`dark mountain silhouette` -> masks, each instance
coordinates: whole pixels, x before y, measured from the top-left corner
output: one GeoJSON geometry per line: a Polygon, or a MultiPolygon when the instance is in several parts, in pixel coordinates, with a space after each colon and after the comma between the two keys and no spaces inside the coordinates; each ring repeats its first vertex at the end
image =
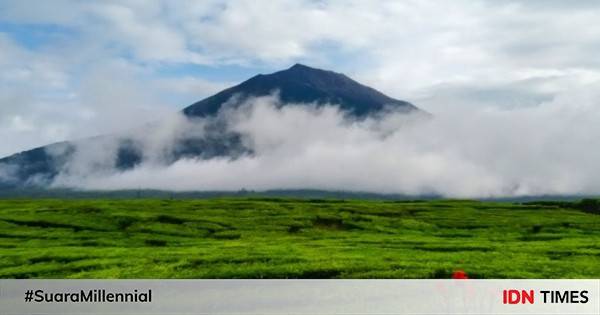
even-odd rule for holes
{"type": "MultiPolygon", "coordinates": [[[[421,111],[410,103],[389,97],[376,90],[361,84],[340,73],[313,68],[297,63],[289,69],[266,75],[261,74],[184,108],[183,112],[190,120],[203,119],[208,121],[201,136],[190,135],[177,141],[169,152],[164,153],[164,163],[171,163],[182,158],[194,158],[207,159],[220,156],[235,158],[243,154],[252,154],[251,150],[243,146],[240,139],[241,135],[229,131],[223,121],[218,119],[220,110],[225,106],[237,106],[249,97],[267,96],[277,92],[283,106],[289,103],[325,105],[330,104],[339,106],[350,117],[360,119],[370,115],[384,113],[384,109],[407,111],[421,111]]],[[[106,135],[80,140],[53,144],[18,153],[0,160],[0,187],[46,186],[61,172],[69,172],[69,164],[74,155],[80,150],[93,147],[107,141],[113,141],[117,143],[114,159],[109,165],[91,165],[95,169],[107,168],[123,170],[133,168],[144,160],[144,150],[135,139],[120,135],[106,135]]]]}
{"type": "Polygon", "coordinates": [[[264,96],[278,91],[282,103],[303,103],[334,104],[338,105],[350,114],[359,117],[380,111],[386,107],[409,110],[417,110],[415,106],[407,102],[394,99],[374,89],[357,82],[340,73],[312,68],[301,64],[297,64],[288,69],[267,75],[260,74],[236,86],[229,88],[196,103],[184,109],[185,115],[202,117],[216,114],[224,103],[235,95],[242,99],[248,96],[264,96]]]}

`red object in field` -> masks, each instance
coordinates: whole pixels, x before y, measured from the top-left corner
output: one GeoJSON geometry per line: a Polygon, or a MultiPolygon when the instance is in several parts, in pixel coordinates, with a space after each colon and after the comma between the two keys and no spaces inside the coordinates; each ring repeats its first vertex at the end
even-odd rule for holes
{"type": "Polygon", "coordinates": [[[456,270],[452,275],[452,279],[469,279],[466,273],[462,270],[456,270]]]}

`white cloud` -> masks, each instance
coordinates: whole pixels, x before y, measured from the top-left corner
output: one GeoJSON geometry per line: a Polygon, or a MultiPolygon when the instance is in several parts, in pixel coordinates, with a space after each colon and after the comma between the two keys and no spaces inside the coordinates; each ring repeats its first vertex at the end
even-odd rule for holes
{"type": "Polygon", "coordinates": [[[145,71],[122,60],[97,60],[94,64],[87,66],[83,74],[74,77],[72,73],[80,64],[64,65],[66,61],[56,56],[20,48],[17,44],[0,36],[0,50],[11,54],[6,62],[0,56],[0,67],[4,70],[0,76],[0,136],[3,140],[0,146],[0,156],[5,156],[13,153],[54,142],[91,136],[131,128],[156,119],[166,112],[172,112],[175,108],[159,103],[156,92],[148,90],[139,80],[145,71]]]}
{"type": "MultiPolygon", "coordinates": [[[[154,160],[124,172],[95,173],[88,177],[63,175],[58,178],[54,185],[93,189],[149,188],[172,190],[237,190],[300,189],[304,188],[410,194],[439,194],[452,197],[487,197],[554,194],[577,194],[594,193],[600,190],[600,168],[597,163],[600,153],[596,148],[600,143],[596,136],[600,132],[598,94],[588,90],[566,94],[543,106],[529,107],[511,111],[465,108],[448,112],[429,120],[392,112],[382,120],[349,121],[333,106],[317,109],[308,105],[278,107],[272,97],[254,99],[240,109],[225,114],[230,128],[242,134],[245,143],[254,153],[240,158],[182,159],[169,166],[154,160]]],[[[145,141],[161,143],[174,143],[172,133],[165,133],[166,137],[147,137],[145,141]]],[[[174,135],[186,133],[180,129],[174,135]]],[[[156,146],[145,146],[156,151],[156,146]]]]}
{"type": "Polygon", "coordinates": [[[3,140],[0,144],[0,157],[55,142],[117,132],[137,127],[176,111],[187,104],[208,96],[224,88],[226,84],[193,77],[166,77],[157,75],[153,68],[110,54],[102,54],[101,50],[86,51],[86,47],[73,52],[75,45],[70,42],[62,51],[52,47],[39,50],[29,49],[21,46],[5,34],[0,33],[0,136],[3,140]]]}
{"type": "Polygon", "coordinates": [[[523,67],[538,72],[582,70],[598,72],[600,64],[594,56],[600,44],[600,28],[594,25],[600,15],[599,5],[576,5],[567,7],[557,2],[534,3],[527,1],[498,2],[484,1],[425,2],[421,1],[382,1],[375,3],[360,1],[241,1],[154,1],[106,1],[99,3],[62,1],[52,2],[53,10],[24,1],[7,2],[0,18],[18,23],[57,24],[77,31],[83,46],[95,45],[108,53],[129,54],[140,62],[184,62],[215,65],[234,63],[245,65],[260,63],[280,67],[300,59],[326,67],[341,68],[395,96],[411,98],[420,90],[436,85],[473,82],[504,85],[523,75],[523,67]],[[342,61],[347,54],[351,60],[342,61]]]}

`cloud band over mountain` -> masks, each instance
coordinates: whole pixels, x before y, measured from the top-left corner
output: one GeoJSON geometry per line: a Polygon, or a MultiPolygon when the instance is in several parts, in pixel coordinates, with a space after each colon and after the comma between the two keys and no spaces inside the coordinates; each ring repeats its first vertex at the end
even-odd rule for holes
{"type": "MultiPolygon", "coordinates": [[[[600,191],[600,152],[593,149],[599,145],[600,115],[592,102],[593,96],[574,98],[565,94],[565,98],[540,106],[508,111],[486,109],[448,112],[424,119],[420,114],[389,113],[381,119],[353,120],[334,106],[282,106],[274,96],[249,99],[243,106],[222,115],[230,129],[241,134],[243,144],[253,151],[236,159],[221,157],[209,159],[183,159],[167,166],[158,159],[147,161],[131,170],[102,172],[87,177],[74,172],[61,174],[52,184],[56,187],[71,187],[87,189],[131,189],[146,188],[172,190],[215,190],[232,191],[241,190],[300,189],[304,188],[418,195],[435,194],[451,197],[488,197],[560,194],[592,194],[600,191]]],[[[151,137],[156,140],[148,145],[156,149],[174,143],[172,138],[187,132],[200,132],[189,128],[198,124],[185,124],[186,117],[175,117],[171,122],[155,129],[165,137],[151,137]]],[[[106,158],[114,158],[107,145],[88,155],[97,158],[104,153],[106,158]]],[[[82,156],[72,165],[93,165],[82,156]]]]}

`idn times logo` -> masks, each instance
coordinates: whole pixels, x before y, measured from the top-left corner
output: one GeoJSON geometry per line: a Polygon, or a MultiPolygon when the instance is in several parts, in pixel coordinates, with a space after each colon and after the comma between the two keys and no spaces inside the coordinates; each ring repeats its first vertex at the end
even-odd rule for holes
{"type": "Polygon", "coordinates": [[[551,304],[576,304],[580,303],[583,304],[588,303],[589,299],[587,290],[567,290],[563,291],[559,290],[538,290],[540,291],[531,290],[505,289],[502,293],[502,300],[503,304],[534,304],[538,303],[551,304]]]}

